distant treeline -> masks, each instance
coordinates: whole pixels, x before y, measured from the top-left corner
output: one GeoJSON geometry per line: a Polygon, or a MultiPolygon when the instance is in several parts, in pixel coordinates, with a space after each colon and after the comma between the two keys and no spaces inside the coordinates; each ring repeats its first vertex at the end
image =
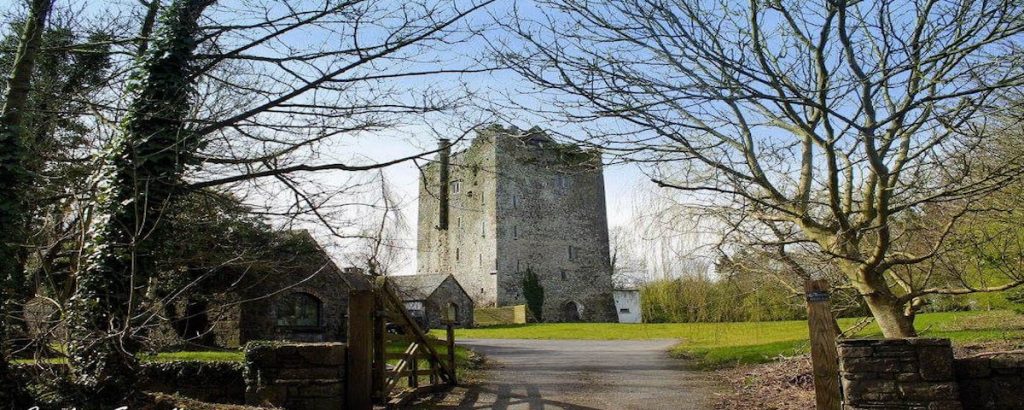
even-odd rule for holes
{"type": "MultiPolygon", "coordinates": [[[[806,319],[806,306],[802,297],[773,277],[749,277],[742,278],[733,277],[721,279],[713,279],[706,277],[690,277],[656,280],[640,286],[642,311],[644,322],[655,323],[707,322],[733,322],[799,320],[806,319]]],[[[1007,292],[983,293],[959,297],[943,296],[932,296],[922,308],[921,312],[929,312],[1010,309],[1024,314],[1024,289],[1015,289],[1007,292]]],[[[836,317],[860,317],[871,315],[851,290],[842,290],[833,292],[831,307],[836,317]]]]}

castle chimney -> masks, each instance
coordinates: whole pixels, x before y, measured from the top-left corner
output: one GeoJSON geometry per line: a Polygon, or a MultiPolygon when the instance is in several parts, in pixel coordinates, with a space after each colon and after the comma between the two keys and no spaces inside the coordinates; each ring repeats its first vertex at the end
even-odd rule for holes
{"type": "Polygon", "coordinates": [[[438,229],[447,231],[449,223],[449,200],[450,178],[449,172],[450,154],[450,141],[447,139],[439,139],[439,163],[440,161],[439,176],[440,181],[438,193],[439,207],[439,218],[438,229]]]}

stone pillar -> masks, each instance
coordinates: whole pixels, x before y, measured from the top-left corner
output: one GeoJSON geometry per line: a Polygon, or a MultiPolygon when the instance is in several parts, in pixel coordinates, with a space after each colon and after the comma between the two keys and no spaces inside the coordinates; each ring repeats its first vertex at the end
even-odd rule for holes
{"type": "Polygon", "coordinates": [[[841,380],[844,396],[844,409],[852,410],[869,409],[881,409],[959,410],[963,408],[960,401],[958,385],[954,374],[952,348],[948,339],[933,339],[911,338],[907,339],[848,339],[838,341],[841,380]]]}
{"type": "Polygon", "coordinates": [[[297,410],[342,409],[345,405],[345,383],[346,343],[313,343],[309,344],[266,342],[255,342],[247,345],[245,351],[245,366],[244,373],[246,385],[245,402],[251,405],[270,406],[297,410]]]}

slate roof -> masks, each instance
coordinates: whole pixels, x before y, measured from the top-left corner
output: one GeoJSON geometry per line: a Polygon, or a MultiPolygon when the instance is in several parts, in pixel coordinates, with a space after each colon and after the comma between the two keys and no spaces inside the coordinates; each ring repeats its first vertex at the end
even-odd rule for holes
{"type": "Polygon", "coordinates": [[[414,275],[401,275],[389,276],[388,280],[392,285],[399,297],[404,301],[426,300],[451,274],[416,274],[414,275]]]}

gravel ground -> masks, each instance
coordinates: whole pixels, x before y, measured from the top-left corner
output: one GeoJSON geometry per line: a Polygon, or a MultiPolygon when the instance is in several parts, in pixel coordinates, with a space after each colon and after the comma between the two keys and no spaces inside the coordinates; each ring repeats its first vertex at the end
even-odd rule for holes
{"type": "Polygon", "coordinates": [[[715,392],[722,388],[709,374],[686,369],[684,362],[669,357],[666,350],[677,342],[672,340],[612,341],[565,340],[459,340],[463,344],[484,355],[487,361],[487,367],[474,376],[476,381],[455,389],[444,397],[421,402],[417,407],[453,409],[673,409],[679,410],[711,408],[715,392]]]}

